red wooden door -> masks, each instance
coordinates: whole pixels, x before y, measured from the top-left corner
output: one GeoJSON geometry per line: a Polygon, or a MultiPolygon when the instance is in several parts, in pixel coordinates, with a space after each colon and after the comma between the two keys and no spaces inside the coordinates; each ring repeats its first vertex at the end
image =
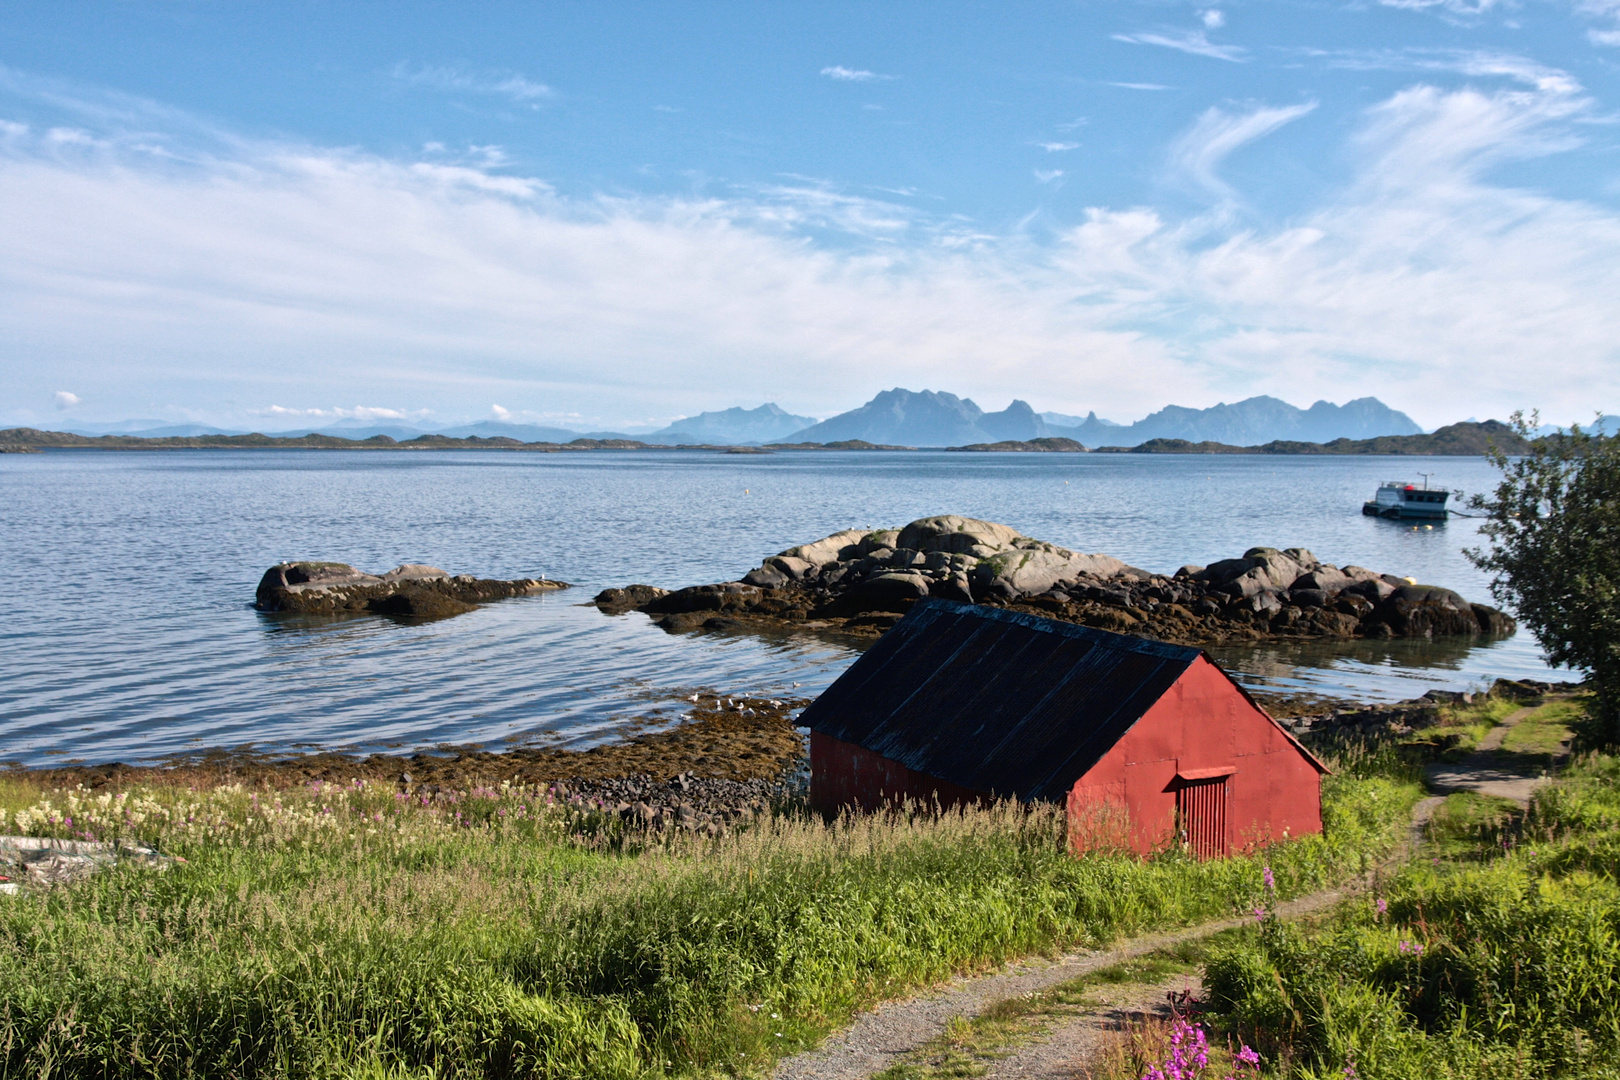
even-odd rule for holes
{"type": "Polygon", "coordinates": [[[1197,858],[1204,859],[1227,855],[1226,809],[1228,777],[1217,777],[1207,779],[1187,780],[1176,790],[1178,825],[1184,847],[1197,858]]]}

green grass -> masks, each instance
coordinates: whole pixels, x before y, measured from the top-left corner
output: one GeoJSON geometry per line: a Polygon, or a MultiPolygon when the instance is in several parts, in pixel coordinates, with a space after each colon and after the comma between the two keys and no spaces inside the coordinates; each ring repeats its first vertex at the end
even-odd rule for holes
{"type": "MultiPolygon", "coordinates": [[[[0,897],[0,1077],[636,1077],[666,1075],[765,1075],[780,1054],[805,1046],[875,1001],[1014,957],[1104,943],[1121,936],[1225,916],[1254,902],[1263,862],[1271,865],[1283,896],[1306,892],[1370,867],[1398,838],[1418,789],[1389,779],[1333,776],[1325,789],[1326,833],[1234,859],[1200,863],[1173,854],[1146,861],[1116,854],[1068,855],[1060,813],[1006,806],[964,813],[847,819],[830,828],[808,818],[780,817],[719,841],[644,842],[601,818],[572,816],[515,787],[422,804],[380,787],[319,785],[274,798],[245,792],[147,792],[123,797],[58,794],[23,811],[27,832],[129,837],[186,859],[164,872],[127,867],[51,893],[0,897]]],[[[18,828],[15,804],[0,827],[18,828]]]]}
{"type": "MultiPolygon", "coordinates": [[[[1326,923],[1309,929],[1272,919],[1237,936],[1211,958],[1204,975],[1219,1026],[1263,1050],[1270,1076],[1342,1080],[1346,1066],[1362,1077],[1420,1080],[1490,1078],[1620,1077],[1620,806],[1620,760],[1589,755],[1534,799],[1519,839],[1504,824],[1513,816],[1501,802],[1468,795],[1448,797],[1430,832],[1438,846],[1400,871],[1377,895],[1350,901],[1326,923]]],[[[1557,707],[1537,713],[1539,725],[1551,730],[1571,718],[1557,707]]],[[[1545,745],[1551,734],[1536,734],[1525,746],[1545,745]]]]}
{"type": "Polygon", "coordinates": [[[1427,828],[1427,839],[1435,847],[1435,853],[1444,858],[1482,860],[1499,856],[1504,838],[1514,838],[1522,814],[1518,805],[1510,800],[1467,792],[1449,795],[1436,810],[1427,828]]]}
{"type": "Polygon", "coordinates": [[[1507,753],[1540,758],[1549,768],[1555,757],[1563,753],[1574,734],[1573,725],[1578,722],[1584,711],[1582,704],[1575,701],[1559,701],[1541,707],[1509,730],[1501,747],[1507,753]]]}

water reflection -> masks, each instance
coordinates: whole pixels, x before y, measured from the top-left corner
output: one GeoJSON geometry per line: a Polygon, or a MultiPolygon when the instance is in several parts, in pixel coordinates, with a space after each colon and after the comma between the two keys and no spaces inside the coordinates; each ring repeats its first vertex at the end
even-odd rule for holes
{"type": "Polygon", "coordinates": [[[1215,646],[1208,650],[1218,663],[1234,673],[1244,685],[1291,693],[1305,693],[1372,701],[1397,701],[1419,696],[1429,689],[1464,690],[1481,688],[1499,678],[1560,681],[1580,678],[1566,669],[1549,669],[1524,649],[1507,647],[1513,639],[1441,638],[1436,639],[1340,640],[1303,640],[1215,646]]]}

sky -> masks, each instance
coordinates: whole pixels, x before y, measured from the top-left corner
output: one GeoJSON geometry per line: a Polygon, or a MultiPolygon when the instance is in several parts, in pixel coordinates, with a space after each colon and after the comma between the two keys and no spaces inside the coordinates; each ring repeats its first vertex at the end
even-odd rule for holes
{"type": "Polygon", "coordinates": [[[1202,407],[1265,393],[1299,405],[1375,395],[1427,426],[1527,409],[1562,424],[1620,404],[1620,0],[1370,0],[1255,3],[617,3],[121,2],[0,5],[0,426],[58,427],[136,417],[273,431],[357,418],[435,426],[487,419],[638,431],[701,411],[772,402],[822,418],[900,386],[1128,422],[1168,404],[1202,407]]]}

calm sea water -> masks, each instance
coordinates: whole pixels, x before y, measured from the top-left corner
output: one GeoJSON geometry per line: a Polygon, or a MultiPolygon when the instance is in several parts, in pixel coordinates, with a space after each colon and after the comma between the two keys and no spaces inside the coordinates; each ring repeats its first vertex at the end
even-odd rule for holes
{"type": "MultiPolygon", "coordinates": [[[[857,644],[807,636],[667,635],[640,615],[610,618],[583,604],[601,587],[640,581],[671,587],[735,578],[775,551],[849,526],[894,526],[931,513],[958,513],[1011,523],[1030,535],[1159,571],[1236,555],[1255,544],[1308,547],[1324,560],[1413,576],[1488,602],[1487,583],[1460,553],[1476,539],[1469,519],[1419,531],[1358,513],[1380,480],[1432,470],[1436,485],[1475,491],[1490,485],[1493,471],[1480,459],[1435,459],[803,452],[758,456],[689,452],[578,453],[270,451],[74,452],[0,456],[0,546],[8,569],[0,589],[0,762],[151,760],[205,747],[340,747],[362,750],[549,740],[577,746],[614,737],[629,723],[678,716],[680,700],[700,686],[728,692],[816,693],[853,661],[857,644]],[[290,558],[339,560],[376,572],[410,561],[491,577],[544,575],[576,583],[574,591],[497,603],[451,620],[408,626],[373,616],[327,622],[259,614],[249,607],[264,568],[290,558]]],[[[1430,687],[1469,688],[1495,677],[1548,677],[1535,642],[1525,634],[1490,644],[1405,642],[1222,649],[1219,658],[1248,682],[1375,700],[1410,698],[1430,687]]]]}

